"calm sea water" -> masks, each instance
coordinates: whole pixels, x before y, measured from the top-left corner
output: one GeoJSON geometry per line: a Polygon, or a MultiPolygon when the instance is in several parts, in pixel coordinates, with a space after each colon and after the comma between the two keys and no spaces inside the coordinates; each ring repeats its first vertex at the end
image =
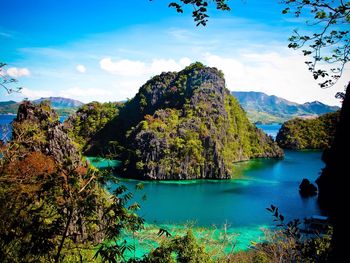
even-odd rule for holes
{"type": "Polygon", "coordinates": [[[266,133],[274,138],[276,138],[278,132],[282,125],[277,123],[275,124],[263,124],[257,125],[255,126],[265,131],[265,133],[266,133]]]}
{"type": "MultiPolygon", "coordinates": [[[[214,224],[218,226],[228,222],[231,226],[241,228],[271,224],[272,218],[265,208],[272,204],[278,207],[287,219],[302,218],[322,213],[318,206],[316,197],[303,198],[299,195],[298,188],[303,178],[308,178],[312,183],[316,180],[323,165],[321,158],[322,151],[286,151],[284,160],[260,159],[237,163],[235,167],[234,180],[197,180],[175,181],[143,181],[144,190],[136,193],[136,198],[142,205],[140,213],[148,223],[165,224],[179,224],[194,220],[198,226],[210,226],[214,224]],[[141,200],[143,195],[147,197],[146,201],[141,200]]],[[[277,134],[280,125],[261,125],[259,126],[272,136],[277,134]]],[[[122,183],[132,191],[140,181],[122,179],[122,183]]],[[[100,166],[112,166],[114,164],[99,160],[94,163],[100,166]]]]}
{"type": "Polygon", "coordinates": [[[12,122],[15,117],[16,119],[16,115],[4,115],[0,114],[0,140],[5,141],[6,141],[10,138],[12,130],[11,122],[12,122]]]}
{"type": "MultiPolygon", "coordinates": [[[[182,223],[193,220],[200,226],[210,226],[214,224],[219,226],[227,222],[233,227],[244,227],[264,225],[269,225],[272,221],[271,215],[264,209],[272,204],[277,205],[287,219],[302,218],[322,213],[318,207],[316,198],[301,198],[298,192],[298,187],[302,179],[306,177],[313,181],[318,177],[320,169],[323,165],[321,159],[321,151],[310,151],[300,152],[286,151],[286,156],[284,160],[255,160],[237,164],[238,170],[236,176],[240,179],[214,181],[200,180],[176,182],[144,182],[144,190],[136,195],[142,206],[140,213],[149,223],[159,223],[163,224],[182,223]],[[147,197],[146,202],[140,199],[144,193],[147,197]]],[[[139,181],[133,180],[122,181],[129,189],[133,189],[139,181]]]]}

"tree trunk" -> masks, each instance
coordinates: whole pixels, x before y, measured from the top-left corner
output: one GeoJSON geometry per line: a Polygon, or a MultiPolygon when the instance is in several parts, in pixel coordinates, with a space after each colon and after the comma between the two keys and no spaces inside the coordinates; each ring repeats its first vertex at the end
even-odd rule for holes
{"type": "Polygon", "coordinates": [[[69,226],[70,225],[73,213],[73,208],[71,208],[67,211],[69,212],[64,232],[59,246],[58,251],[53,262],[58,263],[60,259],[60,255],[68,232],[69,226]]]}
{"type": "Polygon", "coordinates": [[[349,187],[346,182],[346,178],[350,178],[350,81],[346,90],[346,91],[340,114],[340,118],[337,127],[335,137],[330,149],[324,151],[322,158],[325,163],[325,167],[316,182],[319,189],[319,202],[321,207],[329,213],[330,218],[334,224],[333,247],[336,257],[342,256],[346,251],[345,247],[346,243],[342,242],[346,237],[347,228],[345,223],[347,217],[345,212],[349,208],[345,205],[346,193],[349,187]]]}

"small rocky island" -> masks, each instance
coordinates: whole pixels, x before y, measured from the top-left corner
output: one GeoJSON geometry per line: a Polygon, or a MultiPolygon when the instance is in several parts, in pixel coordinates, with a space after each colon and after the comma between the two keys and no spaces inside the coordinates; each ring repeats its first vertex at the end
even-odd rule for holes
{"type": "Polygon", "coordinates": [[[119,172],[124,176],[147,180],[156,180],[209,179],[227,179],[233,176],[232,171],[233,163],[254,158],[283,158],[283,151],[270,137],[250,123],[243,109],[225,86],[224,74],[215,68],[206,67],[200,63],[195,63],[179,72],[167,72],[154,77],[141,87],[136,96],[121,107],[116,117],[104,126],[89,142],[85,148],[88,154],[97,154],[101,151],[107,152],[117,148],[122,150],[118,158],[122,160],[122,167],[119,172]]]}

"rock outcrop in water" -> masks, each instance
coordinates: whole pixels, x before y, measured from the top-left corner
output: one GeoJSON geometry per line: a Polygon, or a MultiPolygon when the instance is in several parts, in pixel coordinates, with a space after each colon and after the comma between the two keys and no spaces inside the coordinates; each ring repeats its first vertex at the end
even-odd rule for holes
{"type": "Polygon", "coordinates": [[[299,186],[299,191],[300,195],[304,197],[308,197],[312,196],[317,195],[317,187],[308,180],[309,179],[304,178],[299,186]]]}
{"type": "Polygon", "coordinates": [[[120,113],[114,124],[119,142],[125,145],[125,150],[122,156],[123,165],[121,173],[126,176],[141,179],[168,180],[210,178],[215,179],[226,179],[232,177],[232,167],[234,162],[256,158],[283,158],[283,152],[273,140],[249,122],[245,113],[237,101],[226,88],[223,74],[215,68],[206,67],[199,63],[195,63],[181,71],[164,73],[153,78],[140,88],[138,94],[121,109],[120,113]],[[127,137],[123,139],[120,133],[125,133],[127,137]]]}

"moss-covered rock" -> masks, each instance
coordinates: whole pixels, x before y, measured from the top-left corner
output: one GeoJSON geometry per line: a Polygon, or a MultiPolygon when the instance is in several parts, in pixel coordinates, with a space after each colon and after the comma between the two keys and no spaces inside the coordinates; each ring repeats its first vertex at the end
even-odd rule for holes
{"type": "Polygon", "coordinates": [[[92,137],[102,129],[106,126],[106,124],[116,117],[118,116],[119,110],[123,104],[121,103],[114,103],[110,102],[106,103],[93,102],[83,105],[77,110],[75,114],[71,115],[64,123],[65,128],[69,131],[69,135],[73,138],[78,147],[84,151],[89,144],[92,137]]]}
{"type": "Polygon", "coordinates": [[[77,149],[72,139],[68,135],[66,130],[59,120],[57,113],[53,110],[48,102],[43,102],[37,105],[29,101],[27,101],[20,104],[17,115],[13,122],[12,142],[13,141],[17,142],[18,152],[24,151],[25,152],[29,151],[40,152],[53,157],[56,162],[62,165],[71,165],[75,167],[78,167],[83,165],[80,154],[77,149]]]}
{"type": "Polygon", "coordinates": [[[299,150],[306,149],[324,149],[329,148],[333,140],[337,123],[339,118],[339,112],[325,114],[313,119],[304,119],[296,118],[288,121],[283,124],[276,137],[276,141],[282,148],[299,150]]]}

